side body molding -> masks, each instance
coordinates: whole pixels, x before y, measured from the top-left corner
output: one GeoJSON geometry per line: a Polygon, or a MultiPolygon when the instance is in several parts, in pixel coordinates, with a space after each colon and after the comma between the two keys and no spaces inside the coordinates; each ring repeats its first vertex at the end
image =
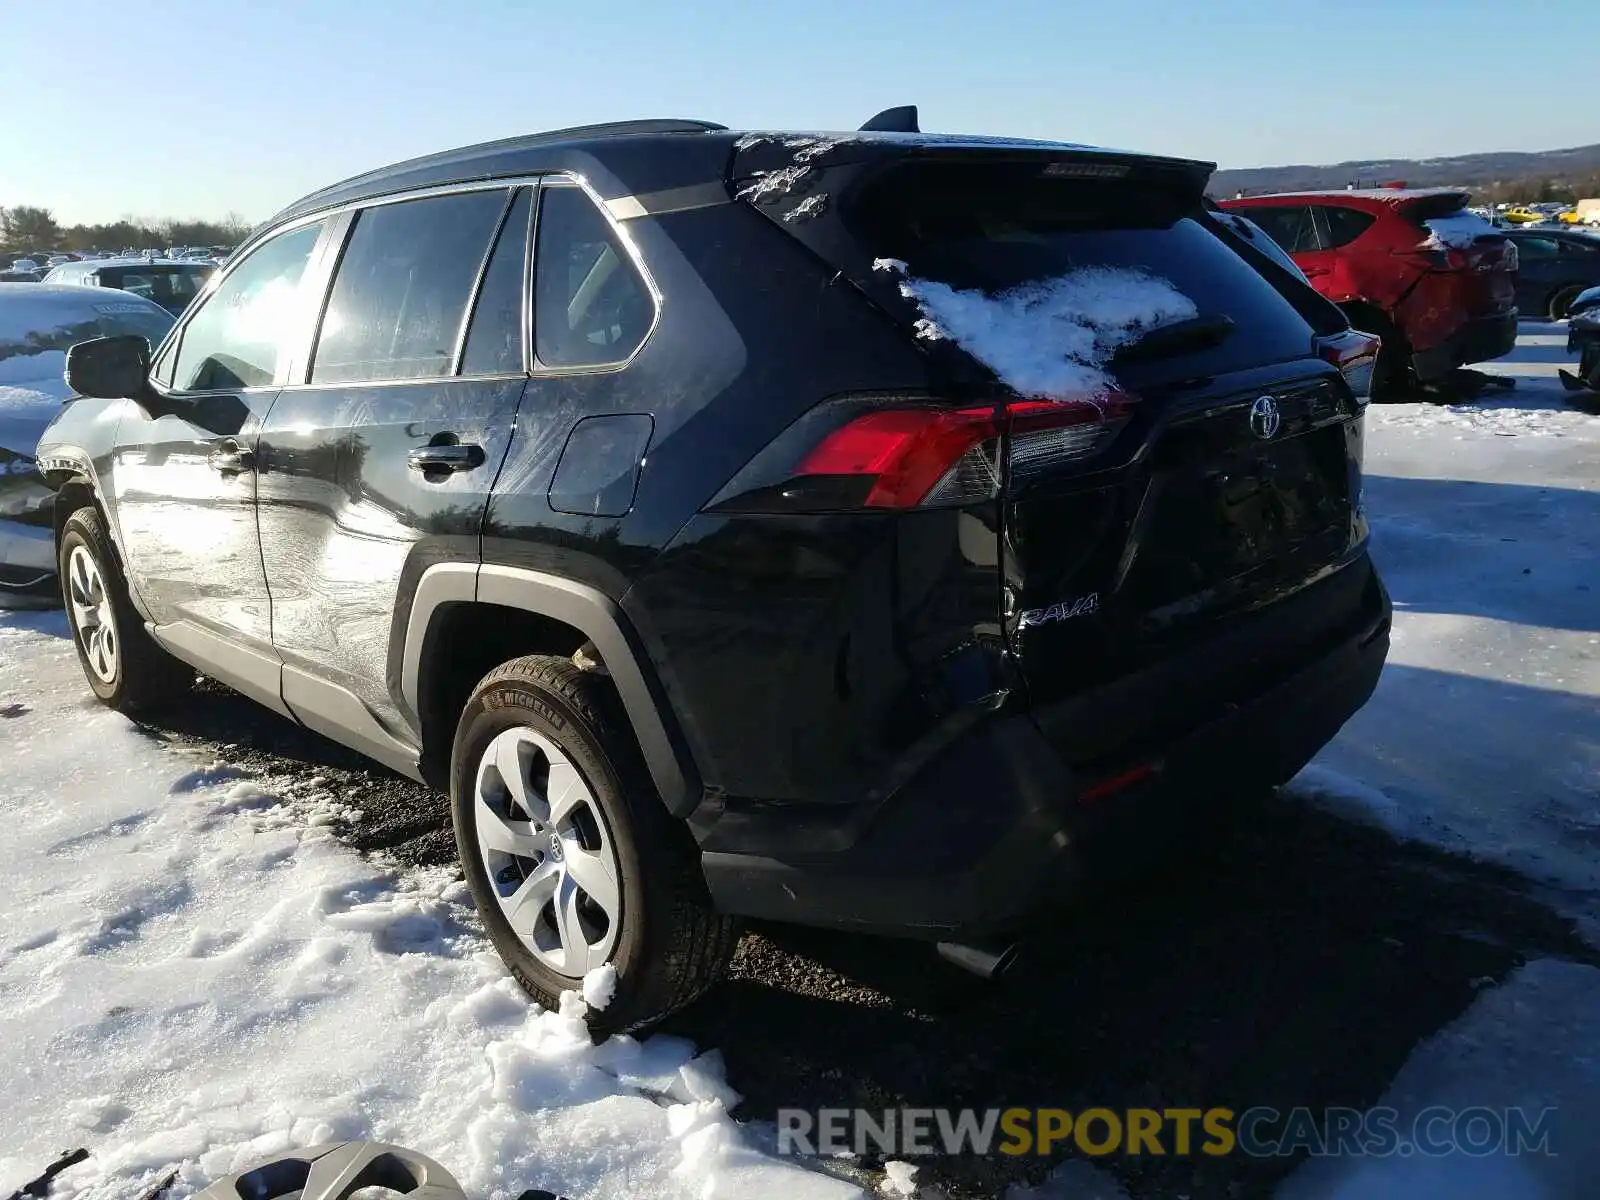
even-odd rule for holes
{"type": "Polygon", "coordinates": [[[419,711],[420,674],[429,632],[439,608],[449,603],[474,602],[523,610],[568,624],[593,642],[617,690],[656,787],[670,812],[682,818],[692,813],[702,797],[702,780],[658,682],[648,667],[648,656],[617,604],[598,590],[563,578],[521,568],[496,565],[438,564],[427,569],[418,582],[406,631],[401,667],[401,699],[413,714],[419,711]]]}

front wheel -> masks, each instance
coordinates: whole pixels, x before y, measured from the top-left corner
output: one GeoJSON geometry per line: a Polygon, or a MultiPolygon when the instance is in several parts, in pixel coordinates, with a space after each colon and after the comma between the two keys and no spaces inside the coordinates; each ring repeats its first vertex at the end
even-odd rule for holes
{"type": "Polygon", "coordinates": [[[67,617],[87,682],[97,697],[110,708],[130,714],[150,710],[175,700],[192,687],[196,672],[167,653],[151,638],[129,596],[126,580],[98,509],[89,506],[75,511],[65,522],[58,548],[58,566],[67,617]]]}
{"type": "Polygon", "coordinates": [[[492,942],[521,986],[543,1007],[557,1008],[562,991],[578,990],[588,972],[609,964],[616,970],[616,990],[604,1007],[592,1006],[588,1024],[599,1034],[638,1029],[691,1002],[716,982],[731,957],[738,927],[712,908],[689,831],[666,811],[643,766],[606,677],[561,658],[532,656],[507,662],[480,681],[462,713],[453,749],[451,772],[452,818],[464,875],[492,942]]]}

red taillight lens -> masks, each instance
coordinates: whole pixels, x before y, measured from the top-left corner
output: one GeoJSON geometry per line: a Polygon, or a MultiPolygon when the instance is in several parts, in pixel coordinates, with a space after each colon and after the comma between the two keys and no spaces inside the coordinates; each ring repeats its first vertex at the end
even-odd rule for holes
{"type": "Polygon", "coordinates": [[[1343,333],[1318,339],[1318,355],[1336,367],[1344,377],[1358,401],[1364,403],[1370,394],[1373,374],[1382,340],[1375,335],[1349,329],[1343,333]]]}
{"type": "Polygon", "coordinates": [[[995,408],[940,411],[929,410],[891,410],[865,414],[830,434],[801,461],[796,476],[868,476],[874,480],[862,503],[864,507],[905,508],[917,506],[968,453],[999,437],[995,408]]]}
{"type": "Polygon", "coordinates": [[[1127,421],[1129,397],[1119,395],[1088,401],[1022,401],[987,407],[944,410],[922,408],[881,410],[861,415],[828,435],[799,462],[795,477],[870,477],[872,481],[862,507],[898,509],[960,503],[997,496],[1000,482],[1000,443],[1008,438],[1010,467],[1028,475],[1047,465],[1061,465],[1097,452],[1127,421]]]}

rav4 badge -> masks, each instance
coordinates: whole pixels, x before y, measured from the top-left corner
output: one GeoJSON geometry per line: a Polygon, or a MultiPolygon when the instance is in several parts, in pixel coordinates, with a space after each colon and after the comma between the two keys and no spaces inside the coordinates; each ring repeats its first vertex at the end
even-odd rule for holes
{"type": "Polygon", "coordinates": [[[1019,624],[1023,628],[1061,621],[1095,613],[1098,609],[1099,597],[1098,593],[1092,593],[1073,600],[1060,602],[1044,608],[1025,611],[1021,614],[1019,624]]]}

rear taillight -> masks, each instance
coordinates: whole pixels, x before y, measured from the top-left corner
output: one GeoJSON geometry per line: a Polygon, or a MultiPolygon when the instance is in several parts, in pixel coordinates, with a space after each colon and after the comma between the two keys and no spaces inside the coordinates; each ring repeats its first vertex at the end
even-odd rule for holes
{"type": "MultiPolygon", "coordinates": [[[[1021,480],[1084,461],[1104,449],[1129,420],[1131,397],[1118,393],[1079,401],[1024,400],[951,409],[917,405],[875,407],[851,417],[800,449],[794,457],[766,452],[730,483],[709,506],[714,510],[808,512],[860,509],[895,510],[956,506],[998,497],[1005,474],[1021,480]],[[786,457],[795,465],[784,470],[771,460],[786,457]]],[[[811,424],[805,418],[780,443],[811,424]]]]}
{"type": "Polygon", "coordinates": [[[795,472],[796,479],[848,479],[860,487],[860,508],[912,508],[934,496],[955,503],[992,494],[999,478],[993,444],[999,435],[995,408],[950,410],[886,410],[864,414],[829,434],[803,458],[795,472]]]}
{"type": "Polygon", "coordinates": [[[1335,366],[1347,382],[1359,403],[1365,403],[1370,394],[1373,374],[1382,340],[1377,336],[1352,329],[1318,339],[1318,354],[1324,360],[1335,366]]]}

